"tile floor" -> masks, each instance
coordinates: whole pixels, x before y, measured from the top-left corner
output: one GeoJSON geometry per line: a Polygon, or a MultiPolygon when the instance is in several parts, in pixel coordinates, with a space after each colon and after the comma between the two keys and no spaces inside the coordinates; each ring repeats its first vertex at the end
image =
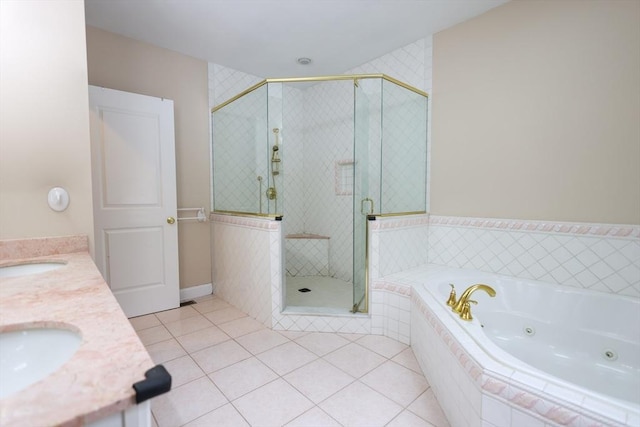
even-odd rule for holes
{"type": "Polygon", "coordinates": [[[155,362],[164,365],[174,378],[171,392],[152,399],[153,425],[161,427],[195,426],[266,426],[321,426],[403,426],[448,427],[448,423],[418,365],[410,347],[384,336],[302,332],[272,331],[221,299],[208,295],[189,306],[130,319],[133,326],[155,362]]]}

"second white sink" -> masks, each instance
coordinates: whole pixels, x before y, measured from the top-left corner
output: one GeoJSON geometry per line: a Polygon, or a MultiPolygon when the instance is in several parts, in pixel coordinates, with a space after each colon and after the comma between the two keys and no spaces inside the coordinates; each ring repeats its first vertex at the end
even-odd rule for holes
{"type": "Polygon", "coordinates": [[[83,341],[79,333],[66,329],[50,328],[34,328],[0,333],[0,400],[31,385],[53,373],[72,357],[83,341]]]}

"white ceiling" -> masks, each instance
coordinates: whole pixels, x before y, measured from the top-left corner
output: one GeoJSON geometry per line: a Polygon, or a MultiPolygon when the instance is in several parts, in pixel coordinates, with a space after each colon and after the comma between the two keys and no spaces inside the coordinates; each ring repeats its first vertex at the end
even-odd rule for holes
{"type": "Polygon", "coordinates": [[[340,74],[417,40],[469,19],[506,2],[508,0],[85,0],[86,21],[89,25],[261,77],[290,77],[340,74]],[[305,67],[295,61],[300,57],[310,57],[313,62],[305,67]]]}

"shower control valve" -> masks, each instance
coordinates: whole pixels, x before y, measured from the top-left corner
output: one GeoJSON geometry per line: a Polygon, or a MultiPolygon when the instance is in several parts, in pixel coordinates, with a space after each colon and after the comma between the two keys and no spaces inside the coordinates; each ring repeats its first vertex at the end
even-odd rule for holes
{"type": "Polygon", "coordinates": [[[269,200],[273,200],[276,199],[277,195],[277,192],[275,188],[273,187],[269,187],[266,192],[266,195],[269,200]]]}

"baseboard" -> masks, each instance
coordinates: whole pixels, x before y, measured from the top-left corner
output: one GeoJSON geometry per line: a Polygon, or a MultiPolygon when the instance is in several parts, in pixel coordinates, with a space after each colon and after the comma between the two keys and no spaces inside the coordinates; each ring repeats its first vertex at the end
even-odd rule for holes
{"type": "Polygon", "coordinates": [[[191,300],[200,297],[212,294],[213,290],[213,287],[211,283],[206,284],[198,285],[180,289],[180,302],[191,300]]]}

